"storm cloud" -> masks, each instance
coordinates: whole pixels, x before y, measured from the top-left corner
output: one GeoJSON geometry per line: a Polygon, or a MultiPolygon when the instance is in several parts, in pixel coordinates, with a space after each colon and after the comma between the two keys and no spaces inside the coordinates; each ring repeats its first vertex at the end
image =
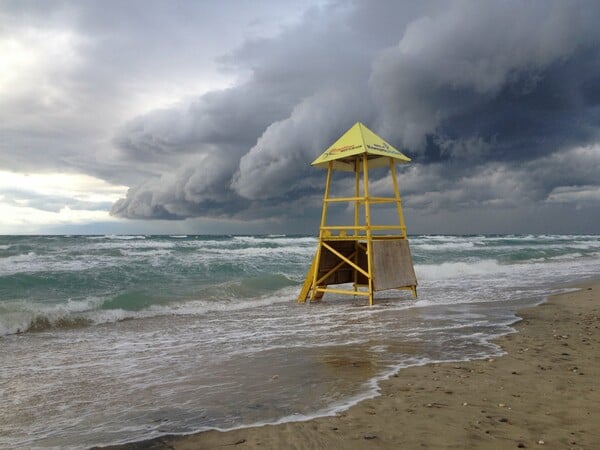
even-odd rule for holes
{"type": "MultiPolygon", "coordinates": [[[[68,67],[56,67],[58,89],[78,91],[84,100],[72,104],[74,120],[65,130],[57,111],[70,105],[35,105],[36,91],[14,97],[11,108],[42,108],[34,123],[16,122],[7,107],[0,115],[14,124],[1,126],[4,139],[0,160],[6,168],[48,168],[55,164],[129,186],[128,194],[113,205],[110,213],[122,218],[179,220],[197,218],[291,222],[318,215],[324,174],[308,164],[354,123],[360,120],[414,160],[399,171],[406,206],[423,218],[464,213],[470,222],[476,211],[539,215],[539,211],[593,210],[586,220],[600,216],[600,182],[596,172],[600,164],[600,4],[590,1],[483,2],[479,1],[429,2],[352,2],[304,3],[291,21],[258,21],[243,33],[227,33],[252,15],[244,8],[214,6],[214,12],[182,2],[169,9],[161,2],[117,4],[111,9],[92,3],[85,7],[61,3],[46,20],[40,4],[27,9],[30,21],[56,27],[67,22],[75,31],[62,37],[72,52],[68,67]],[[227,84],[195,94],[191,79],[203,73],[217,86],[221,76],[227,84]],[[179,84],[167,102],[144,103],[144,94],[179,84]],[[139,83],[134,106],[126,104],[128,88],[139,83]],[[40,161],[30,156],[39,149],[37,135],[48,146],[40,161]],[[94,102],[99,92],[111,101],[94,102]],[[136,19],[124,20],[124,8],[136,19]],[[14,148],[24,149],[16,156],[8,151],[14,148]],[[116,79],[116,71],[131,70],[116,79]],[[66,139],[80,133],[81,139],[66,139]]],[[[374,191],[386,189],[389,174],[383,171],[373,178],[374,191]]],[[[5,13],[15,30],[24,16],[5,13]]],[[[348,181],[342,176],[334,188],[342,190],[348,181]]],[[[261,15],[272,5],[262,4],[261,15]]]]}
{"type": "Polygon", "coordinates": [[[595,181],[589,167],[598,167],[598,105],[600,90],[600,34],[595,22],[600,10],[594,3],[564,3],[460,2],[424,5],[421,11],[411,10],[409,20],[402,5],[372,8],[358,2],[350,7],[328,6],[308,12],[299,24],[270,39],[249,42],[224,59],[250,74],[246,81],[223,92],[207,94],[189,105],[142,116],[123,128],[115,142],[131,157],[143,162],[176,152],[179,170],[134,188],[112,209],[115,214],[131,217],[245,216],[260,200],[280,203],[282,216],[290,213],[289,203],[302,196],[319,196],[323,177],[307,164],[355,121],[362,121],[413,156],[417,165],[402,178],[408,204],[417,208],[459,208],[483,205],[508,206],[522,202],[557,201],[582,196],[593,202],[595,181]],[[363,19],[371,26],[358,25],[363,19]],[[394,28],[395,16],[401,25],[394,28]]]}

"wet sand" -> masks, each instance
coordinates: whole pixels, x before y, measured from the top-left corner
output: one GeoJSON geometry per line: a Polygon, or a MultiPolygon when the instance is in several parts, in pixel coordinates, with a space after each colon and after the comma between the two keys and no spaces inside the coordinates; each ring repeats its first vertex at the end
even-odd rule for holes
{"type": "Polygon", "coordinates": [[[211,431],[185,436],[168,436],[113,448],[132,449],[215,449],[220,448],[253,449],[477,449],[545,448],[550,449],[600,449],[600,281],[580,286],[581,290],[552,297],[543,305],[518,312],[523,320],[515,325],[517,332],[496,340],[507,354],[499,358],[457,363],[434,364],[404,369],[381,385],[381,396],[362,402],[343,413],[310,421],[248,428],[226,432],[211,431]]]}

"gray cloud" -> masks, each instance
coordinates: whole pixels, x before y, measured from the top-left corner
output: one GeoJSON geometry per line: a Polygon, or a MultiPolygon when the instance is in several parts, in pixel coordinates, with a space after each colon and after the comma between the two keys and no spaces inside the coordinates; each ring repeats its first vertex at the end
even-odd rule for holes
{"type": "Polygon", "coordinates": [[[549,195],[547,201],[551,203],[563,203],[574,204],[578,207],[592,206],[596,206],[600,205],[600,189],[598,186],[590,185],[586,185],[582,186],[573,187],[567,186],[561,186],[554,189],[549,195]]]}
{"type": "MultiPolygon", "coordinates": [[[[156,104],[170,104],[181,101],[236,77],[236,73],[221,71],[218,59],[232,47],[240,45],[248,38],[256,39],[275,34],[278,28],[295,19],[305,7],[303,0],[292,6],[269,0],[255,2],[231,1],[217,7],[205,2],[119,1],[88,1],[84,2],[8,0],[0,4],[0,45],[5,41],[11,53],[2,55],[6,63],[2,71],[14,70],[14,77],[0,77],[0,163],[3,168],[18,171],[43,171],[54,170],[89,173],[117,183],[134,184],[143,182],[150,176],[158,176],[178,162],[165,159],[163,163],[133,164],[127,152],[113,144],[116,129],[156,104]]],[[[182,145],[171,134],[176,126],[183,133],[184,121],[170,113],[161,118],[167,124],[155,132],[154,152],[163,142],[169,147],[182,145]]],[[[160,114],[143,114],[149,121],[160,114]]],[[[220,100],[217,109],[227,107],[220,100]]],[[[202,100],[210,103],[212,94],[202,100]]],[[[211,116],[219,115],[209,109],[211,116]]]]}
{"type": "MultiPolygon", "coordinates": [[[[204,4],[145,2],[114,3],[111,8],[102,3],[55,3],[53,9],[37,3],[7,2],[0,11],[10,33],[29,23],[41,30],[71,30],[69,46],[74,57],[65,64],[46,61],[40,87],[15,94],[0,114],[0,165],[17,170],[62,167],[131,186],[126,196],[111,207],[113,215],[134,219],[210,219],[294,221],[318,214],[324,174],[308,164],[353,123],[360,120],[414,158],[413,163],[401,168],[401,183],[407,208],[420,215],[475,214],[478,209],[520,210],[569,206],[584,208],[595,203],[599,184],[592,167],[599,167],[600,35],[595,19],[600,15],[600,5],[591,1],[477,2],[334,2],[313,6],[308,1],[295,9],[294,20],[275,20],[267,11],[282,19],[289,7],[276,2],[260,3],[257,12],[241,3],[208,8],[204,4]],[[165,88],[179,101],[154,109],[143,106],[145,96],[157,95],[165,88]],[[230,85],[196,96],[194,78],[209,84],[227,78],[230,85]],[[39,112],[25,120],[30,110],[39,112]]],[[[374,192],[385,191],[390,181],[384,170],[373,178],[374,192]]],[[[349,180],[336,178],[334,189],[343,190],[349,180]]]]}
{"type": "Polygon", "coordinates": [[[27,207],[49,212],[58,212],[65,207],[73,210],[104,211],[113,205],[109,202],[102,202],[84,201],[65,196],[55,195],[46,195],[32,190],[13,188],[15,189],[4,189],[0,190],[0,195],[3,203],[15,206],[27,207]]]}
{"type": "Polygon", "coordinates": [[[253,147],[240,159],[239,168],[234,177],[231,185],[235,192],[248,199],[262,199],[275,198],[286,199],[290,194],[294,197],[307,191],[313,191],[316,184],[313,176],[313,169],[306,163],[313,160],[334,140],[338,137],[339,131],[349,128],[354,122],[357,116],[369,114],[368,107],[361,111],[365,105],[356,92],[338,89],[327,92],[319,92],[299,103],[286,119],[271,124],[264,132],[253,147]]]}
{"type": "MultiPolygon", "coordinates": [[[[412,149],[422,152],[427,148],[427,137],[446,134],[454,138],[496,139],[495,148],[513,152],[520,151],[533,156],[523,145],[541,137],[557,122],[562,122],[561,133],[575,133],[573,120],[563,123],[573,113],[589,113],[578,101],[586,84],[598,82],[598,43],[600,38],[591,9],[599,9],[591,3],[533,2],[525,4],[506,2],[461,2],[432,16],[418,18],[408,25],[399,44],[380,53],[374,63],[370,82],[381,109],[381,128],[412,149]]],[[[545,143],[545,152],[554,150],[545,143]]]]}
{"type": "MultiPolygon", "coordinates": [[[[177,217],[226,215],[245,217],[249,205],[267,201],[280,205],[279,216],[286,216],[294,199],[320,195],[322,178],[307,164],[356,120],[367,122],[391,141],[409,149],[418,163],[402,175],[409,205],[430,211],[484,206],[513,207],[524,201],[543,201],[559,187],[592,183],[584,170],[565,171],[559,153],[598,140],[597,126],[599,33],[589,8],[599,9],[592,3],[535,2],[524,5],[519,3],[457,2],[440,6],[430,4],[407,15],[384,8],[369,10],[361,3],[349,8],[333,6],[311,11],[298,26],[287,29],[275,38],[248,42],[224,60],[231,65],[251,73],[248,81],[213,97],[210,109],[202,97],[192,108],[163,111],[127,126],[116,141],[133,156],[139,147],[150,161],[155,150],[203,153],[211,147],[210,154],[230,161],[216,169],[219,176],[190,178],[188,174],[199,169],[191,159],[181,158],[179,175],[163,177],[134,190],[113,209],[114,214],[132,217],[165,217],[147,204],[162,206],[177,217]],[[374,27],[356,26],[364,18],[369,24],[389,23],[402,14],[404,26],[374,34],[374,27]],[[178,203],[160,202],[166,192],[174,195],[178,203]],[[226,130],[220,141],[209,136],[218,130],[226,130]],[[195,195],[183,194],[176,179],[195,195]],[[145,133],[131,132],[136,127],[145,133]]],[[[579,149],[572,152],[574,164],[586,165],[579,149]]]]}

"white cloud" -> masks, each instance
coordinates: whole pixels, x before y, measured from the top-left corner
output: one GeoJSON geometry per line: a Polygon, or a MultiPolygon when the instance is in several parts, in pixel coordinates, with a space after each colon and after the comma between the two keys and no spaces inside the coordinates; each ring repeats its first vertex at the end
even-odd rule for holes
{"type": "Polygon", "coordinates": [[[30,96],[34,94],[41,97],[41,104],[49,106],[52,102],[65,95],[57,79],[67,73],[73,70],[82,62],[77,48],[82,44],[82,37],[69,30],[61,30],[30,28],[17,28],[0,35],[0,98],[5,102],[16,101],[23,95],[30,96]]]}
{"type": "Polygon", "coordinates": [[[82,174],[47,173],[35,173],[29,174],[4,171],[0,171],[0,192],[17,188],[29,191],[41,196],[56,196],[69,197],[80,201],[97,202],[114,202],[127,191],[127,186],[114,185],[105,181],[88,175],[82,174]]]}
{"type": "Polygon", "coordinates": [[[102,180],[83,174],[62,174],[58,173],[38,174],[28,174],[0,171],[0,216],[2,220],[0,227],[0,233],[20,232],[18,233],[39,232],[47,226],[66,224],[79,224],[102,221],[102,222],[115,221],[109,214],[110,205],[126,193],[127,187],[114,185],[102,180]]]}
{"type": "Polygon", "coordinates": [[[97,211],[75,210],[65,207],[58,212],[43,211],[38,209],[25,206],[19,206],[7,205],[0,201],[0,215],[3,219],[0,223],[0,234],[13,234],[42,233],[49,227],[59,225],[69,225],[84,224],[98,222],[117,222],[117,220],[109,215],[108,211],[97,211]]]}

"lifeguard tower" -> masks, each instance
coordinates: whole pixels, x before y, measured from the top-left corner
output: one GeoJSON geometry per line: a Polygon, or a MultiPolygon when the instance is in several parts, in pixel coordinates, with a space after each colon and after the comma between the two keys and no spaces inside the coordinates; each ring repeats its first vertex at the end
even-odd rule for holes
{"type": "Polygon", "coordinates": [[[319,300],[326,292],[368,297],[369,305],[373,305],[374,292],[391,289],[410,290],[416,299],[417,293],[417,283],[408,242],[395,169],[395,162],[406,163],[411,160],[374,133],[361,123],[356,123],[318,158],[311,164],[316,167],[327,168],[327,174],[317,250],[298,298],[298,303],[304,303],[309,297],[311,301],[319,300]],[[369,195],[369,170],[389,166],[394,193],[393,197],[379,197],[369,195]],[[333,171],[354,172],[354,195],[346,197],[330,197],[330,188],[333,171]],[[339,202],[346,203],[354,210],[354,223],[350,225],[331,225],[327,223],[328,205],[339,202]],[[397,211],[398,224],[390,225],[372,224],[371,205],[394,204],[397,211]],[[352,283],[352,289],[332,288],[328,286],[352,283]]]}

